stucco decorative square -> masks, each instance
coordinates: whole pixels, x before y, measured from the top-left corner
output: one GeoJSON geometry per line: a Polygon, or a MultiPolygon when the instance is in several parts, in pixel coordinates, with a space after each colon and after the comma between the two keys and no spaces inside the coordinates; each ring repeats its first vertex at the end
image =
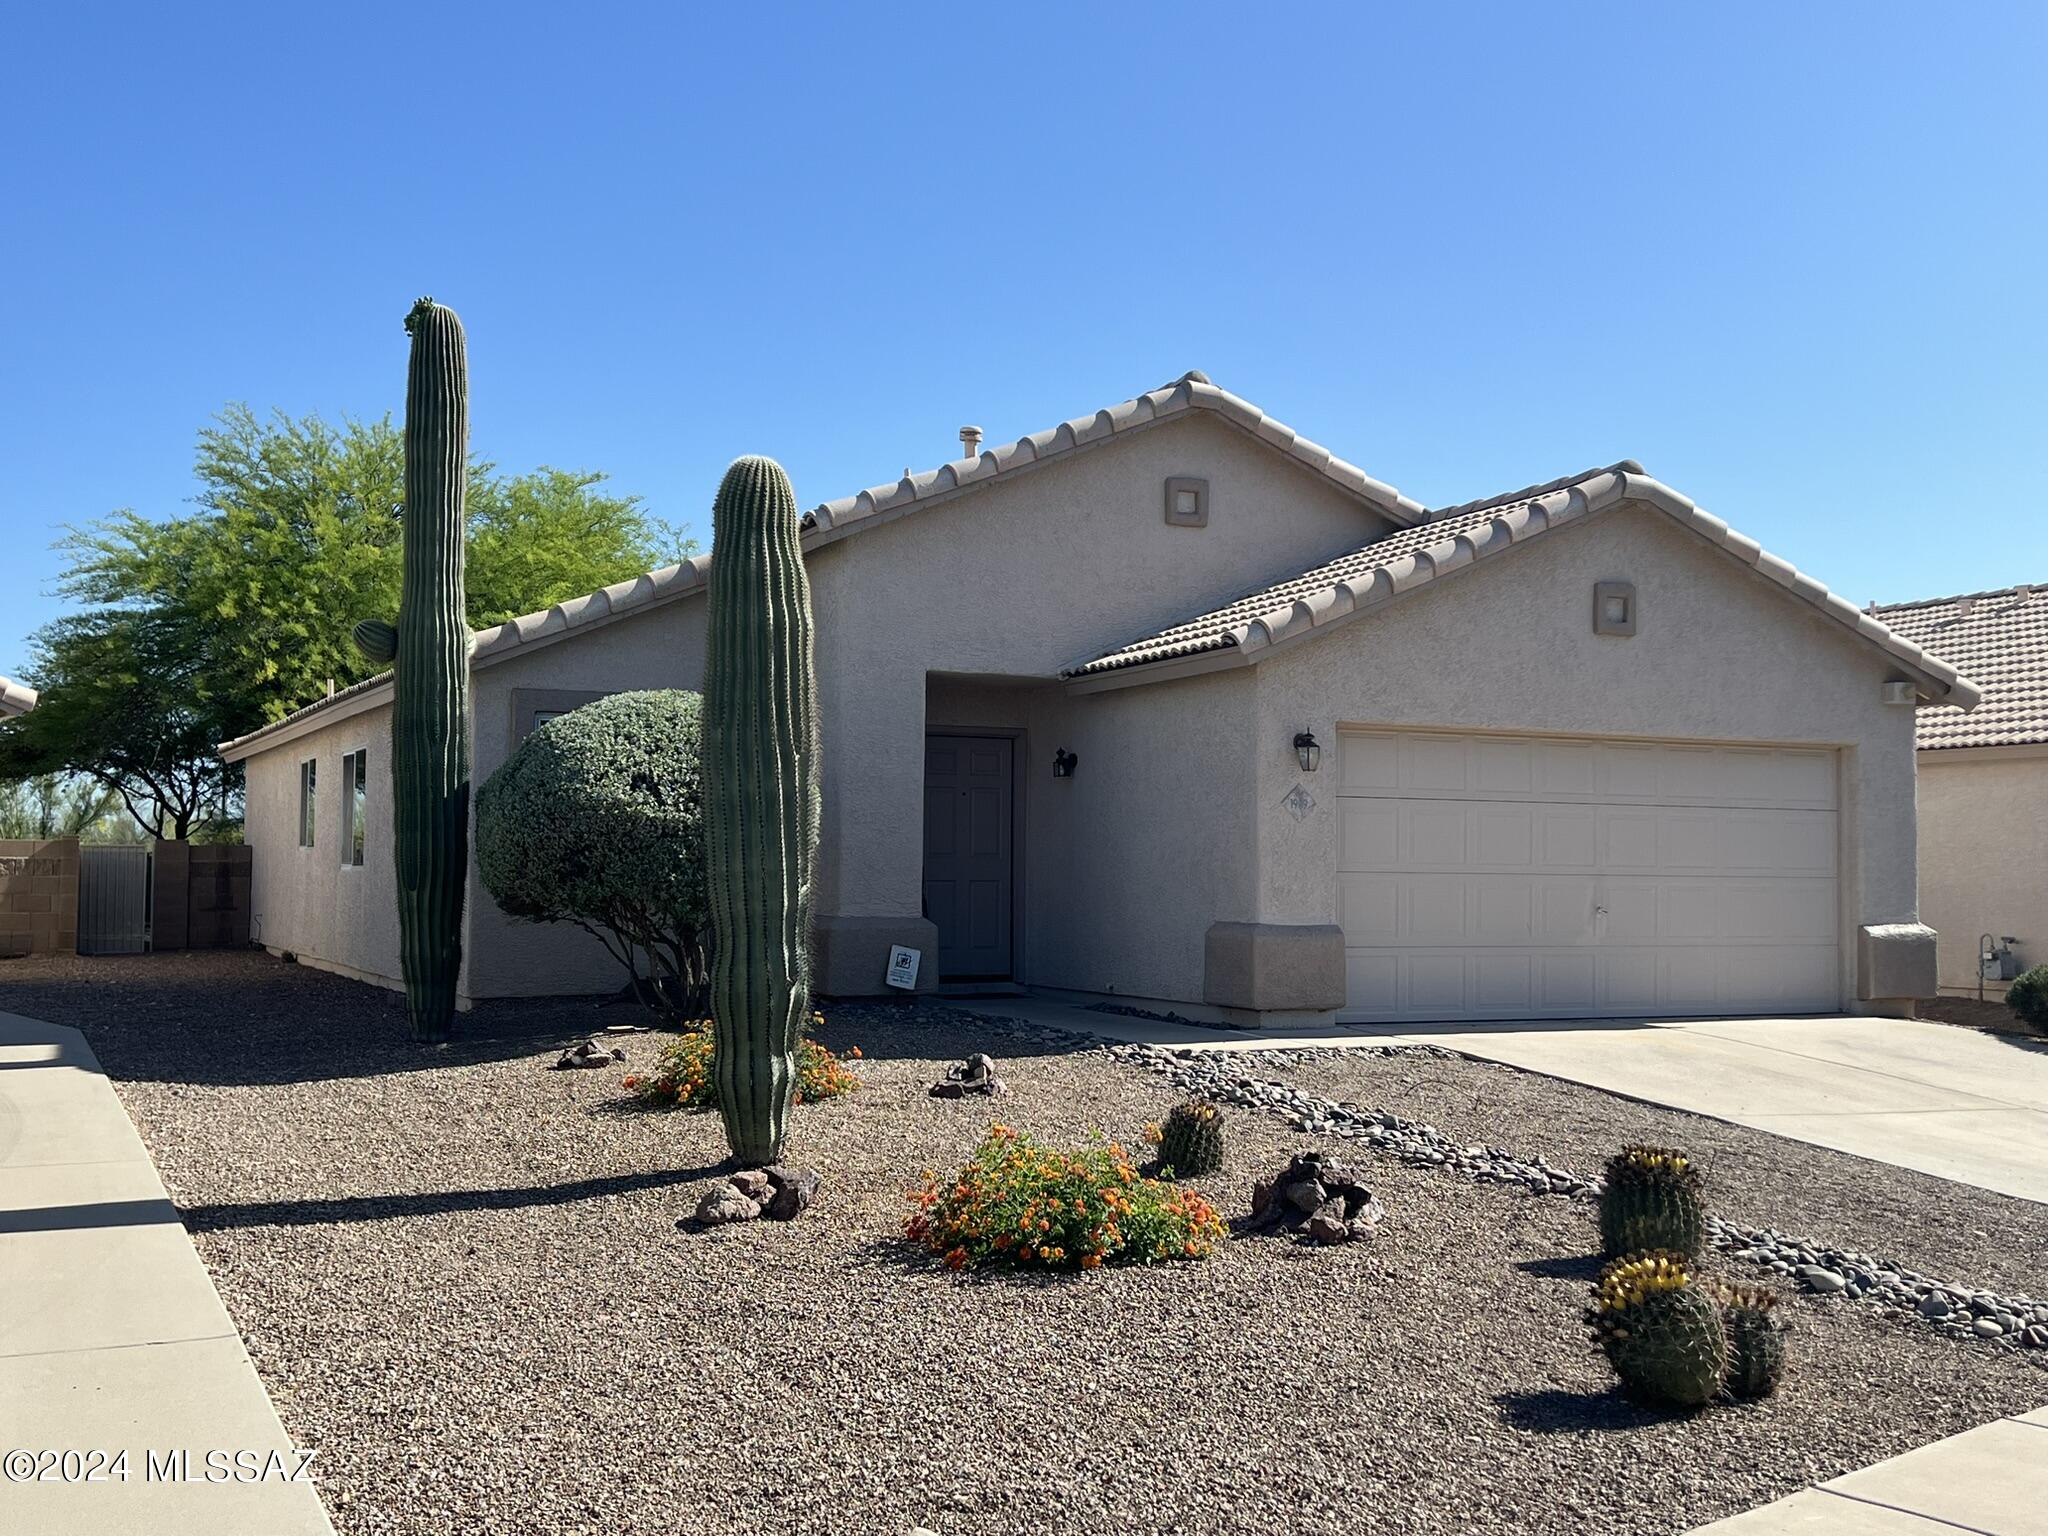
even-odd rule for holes
{"type": "Polygon", "coordinates": [[[1170,476],[1165,481],[1165,520],[1169,525],[1183,527],[1204,527],[1209,521],[1209,482],[1203,478],[1187,476],[1170,476]]]}
{"type": "Polygon", "coordinates": [[[1637,629],[1637,604],[1634,584],[1626,581],[1601,581],[1594,584],[1593,627],[1596,634],[1614,636],[1633,636],[1637,629]]]}

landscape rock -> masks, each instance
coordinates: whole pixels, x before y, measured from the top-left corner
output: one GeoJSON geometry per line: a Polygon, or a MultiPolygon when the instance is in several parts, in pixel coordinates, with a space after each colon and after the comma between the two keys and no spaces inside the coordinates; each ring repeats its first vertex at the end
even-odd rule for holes
{"type": "Polygon", "coordinates": [[[1313,1243],[1330,1244],[1371,1238],[1385,1213],[1354,1168],[1320,1150],[1293,1155],[1284,1171],[1256,1184],[1251,1205],[1254,1222],[1272,1231],[1298,1231],[1313,1243]]]}
{"type": "Polygon", "coordinates": [[[733,1175],[728,1180],[731,1186],[744,1196],[758,1203],[765,1203],[770,1197],[773,1187],[769,1170],[747,1169],[733,1175]]]}
{"type": "Polygon", "coordinates": [[[593,1039],[587,1039],[565,1050],[549,1070],[608,1069],[626,1061],[626,1054],[622,1049],[602,1047],[593,1039]]]}
{"type": "Polygon", "coordinates": [[[700,1226],[709,1227],[754,1219],[761,1214],[761,1206],[743,1193],[729,1180],[720,1182],[704,1195],[694,1215],[694,1221],[700,1226]]]}
{"type": "Polygon", "coordinates": [[[978,1052],[969,1056],[960,1064],[949,1069],[945,1078],[933,1084],[929,1090],[932,1097],[954,1099],[972,1096],[1005,1097],[1009,1090],[997,1074],[994,1059],[985,1053],[978,1052]]]}
{"type": "Polygon", "coordinates": [[[821,1183],[820,1175],[807,1164],[793,1168],[783,1165],[774,1165],[762,1171],[772,1193],[762,1211],[763,1216],[777,1220],[791,1220],[810,1206],[821,1183]]]}

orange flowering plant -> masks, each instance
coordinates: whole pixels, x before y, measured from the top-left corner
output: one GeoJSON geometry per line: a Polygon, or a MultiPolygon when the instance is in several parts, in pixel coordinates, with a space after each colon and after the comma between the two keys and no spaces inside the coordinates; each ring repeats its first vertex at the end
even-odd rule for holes
{"type": "MultiPolygon", "coordinates": [[[[679,1038],[662,1049],[652,1073],[624,1077],[622,1086],[649,1104],[707,1109],[717,1107],[713,1036],[709,1019],[693,1021],[679,1038]]],[[[809,1038],[810,1030],[825,1023],[822,1013],[814,1013],[798,1046],[795,1103],[806,1104],[842,1096],[861,1085],[859,1074],[847,1063],[862,1056],[856,1046],[841,1057],[809,1038]]]]}
{"type": "Polygon", "coordinates": [[[1079,1151],[1061,1151],[1002,1124],[993,1126],[969,1162],[950,1178],[930,1174],[909,1197],[915,1209],[904,1225],[907,1238],[942,1256],[948,1267],[1001,1263],[1030,1267],[1095,1269],[1107,1262],[1138,1263],[1208,1256],[1225,1229],[1213,1205],[1194,1191],[1138,1175],[1121,1146],[1098,1139],[1079,1151]]]}

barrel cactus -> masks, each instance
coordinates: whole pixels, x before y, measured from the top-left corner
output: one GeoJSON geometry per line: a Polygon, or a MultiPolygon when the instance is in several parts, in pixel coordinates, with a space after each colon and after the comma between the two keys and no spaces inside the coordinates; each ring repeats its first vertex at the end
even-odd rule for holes
{"type": "Polygon", "coordinates": [[[1177,1177],[1200,1177],[1216,1172],[1223,1164],[1223,1121],[1219,1108],[1211,1103],[1193,1101],[1173,1107],[1160,1129],[1159,1164],[1177,1177]]]}
{"type": "Polygon", "coordinates": [[[1785,1366],[1784,1326],[1775,1314],[1778,1296],[1766,1287],[1740,1285],[1723,1282],[1714,1286],[1728,1343],[1727,1387],[1735,1397],[1745,1399],[1763,1398],[1775,1391],[1785,1366]]]}
{"type": "Polygon", "coordinates": [[[1596,1283],[1586,1320],[1624,1387],[1635,1396],[1684,1408],[1704,1407],[1721,1389],[1728,1365],[1729,1347],[1719,1303],[1712,1289],[1698,1279],[1685,1255],[1669,1252],[1638,1253],[1607,1264],[1596,1283]]]}
{"type": "Polygon", "coordinates": [[[1600,1204],[1600,1225],[1605,1253],[1612,1258],[1641,1251],[1670,1250],[1692,1258],[1702,1250],[1706,1233],[1705,1183],[1698,1165],[1682,1150],[1632,1144],[1608,1161],[1600,1204]]]}
{"type": "Polygon", "coordinates": [[[731,1150],[744,1165],[771,1165],[781,1158],[795,1079],[795,1055],[809,1009],[808,935],[819,816],[817,712],[809,586],[801,554],[796,496],[782,467],[766,457],[743,457],[728,468],[714,502],[714,541],[709,583],[703,754],[708,904],[714,938],[710,985],[718,1100],[731,1150]]]}
{"type": "Polygon", "coordinates": [[[422,297],[405,319],[411,342],[404,431],[405,497],[402,532],[403,574],[398,622],[364,619],[354,630],[355,645],[376,664],[395,663],[392,739],[396,863],[402,971],[412,1032],[420,1041],[445,1041],[452,1032],[461,959],[470,801],[469,634],[465,616],[464,567],[468,418],[465,334],[455,313],[422,297]]]}

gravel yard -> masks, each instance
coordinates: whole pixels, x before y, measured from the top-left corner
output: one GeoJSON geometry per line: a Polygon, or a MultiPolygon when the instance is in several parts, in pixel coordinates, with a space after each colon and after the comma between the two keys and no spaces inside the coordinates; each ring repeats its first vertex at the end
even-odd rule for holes
{"type": "MultiPolygon", "coordinates": [[[[793,1225],[758,1222],[687,1236],[674,1230],[724,1153],[715,1117],[641,1111],[624,1100],[617,1077],[649,1062],[662,1037],[627,1036],[621,1072],[545,1072],[560,1045],[624,1014],[580,1004],[496,1006],[466,1017],[470,1037],[436,1053],[407,1043],[397,996],[250,954],[0,962],[0,1008],[81,1026],[118,1083],[294,1437],[321,1450],[316,1470],[342,1533],[601,1533],[1047,1533],[1673,1533],[2048,1398],[2048,1375],[2015,1354],[1946,1340],[1864,1307],[1805,1298],[1790,1302],[1792,1368],[1779,1398],[1682,1422],[1639,1410],[1617,1396],[1579,1321],[1594,1239],[1589,1208],[1360,1155],[1389,1215],[1375,1242],[1314,1251],[1265,1237],[1227,1240],[1208,1263],[1018,1279],[948,1274],[897,1242],[906,1185],[964,1158],[992,1118],[1063,1141],[1097,1130],[1132,1141],[1174,1098],[1152,1075],[935,1007],[828,1007],[827,1044],[864,1047],[866,1087],[844,1100],[796,1110],[792,1154],[824,1172],[819,1202],[793,1225]],[[943,1067],[976,1048],[994,1053],[1013,1094],[999,1106],[926,1097],[943,1067]]],[[[1894,1229],[1912,1231],[1918,1263],[2042,1290],[2039,1209],[1568,1086],[1460,1062],[1362,1059],[1297,1066],[1317,1087],[1580,1167],[1643,1135],[1697,1145],[1742,1218],[1881,1246],[1894,1229]]],[[[1202,1185],[1229,1216],[1247,1210],[1252,1180],[1317,1141],[1266,1115],[1230,1109],[1230,1166],[1202,1185]]]]}
{"type": "Polygon", "coordinates": [[[1717,1215],[1895,1259],[1927,1274],[1992,1289],[2048,1297],[2048,1207],[1693,1114],[1646,1104],[1491,1062],[1347,1053],[1308,1058],[1257,1053],[1244,1068],[1328,1099],[1390,1110],[1430,1124],[1454,1139],[1498,1142],[1520,1157],[1541,1156],[1581,1173],[1597,1174],[1610,1154],[1629,1141],[1685,1147],[1704,1163],[1717,1215]]]}

